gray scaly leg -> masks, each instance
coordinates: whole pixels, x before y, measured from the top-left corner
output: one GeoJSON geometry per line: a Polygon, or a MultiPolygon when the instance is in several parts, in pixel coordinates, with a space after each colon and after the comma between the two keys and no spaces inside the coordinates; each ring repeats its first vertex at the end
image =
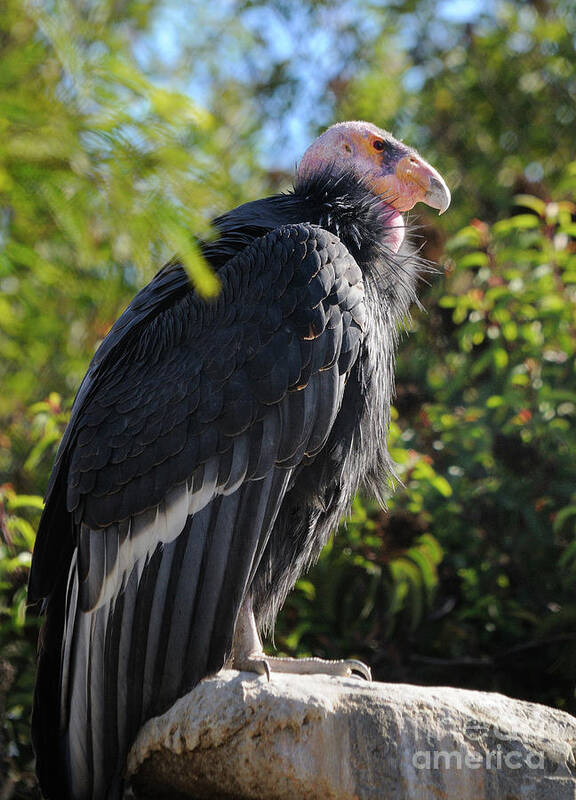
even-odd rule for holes
{"type": "Polygon", "coordinates": [[[351,659],[345,660],[326,660],[318,658],[306,658],[272,657],[265,654],[257,629],[250,597],[248,596],[241,607],[235,629],[232,652],[228,663],[229,667],[242,671],[249,671],[265,675],[269,681],[272,672],[298,674],[323,674],[347,677],[359,675],[367,680],[371,680],[371,669],[361,661],[351,659]]]}

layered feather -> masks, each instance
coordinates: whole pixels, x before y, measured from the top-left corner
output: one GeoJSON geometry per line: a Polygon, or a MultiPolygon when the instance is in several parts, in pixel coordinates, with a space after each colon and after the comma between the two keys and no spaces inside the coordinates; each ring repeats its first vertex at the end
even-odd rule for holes
{"type": "Polygon", "coordinates": [[[205,675],[222,667],[229,652],[239,605],[249,592],[261,626],[270,626],[283,599],[302,570],[314,560],[362,481],[377,491],[390,465],[385,443],[393,385],[393,361],[398,327],[414,296],[417,274],[426,266],[409,248],[397,254],[387,247],[380,204],[354,176],[325,174],[300,182],[291,193],[246,204],[215,221],[221,236],[203,249],[222,282],[222,293],[213,303],[197,297],[177,261],[168,265],[137,295],[101,345],[80,388],[49,484],[31,571],[30,600],[42,600],[47,616],[41,647],[33,726],[39,778],[46,797],[62,800],[113,800],[120,797],[125,755],[141,723],[166,709],[205,675]]]}
{"type": "Polygon", "coordinates": [[[348,375],[361,349],[366,319],[362,276],[358,265],[337,237],[311,224],[282,226],[255,240],[221,268],[222,293],[212,304],[197,297],[190,286],[183,292],[182,268],[169,266],[139,295],[115,325],[94,360],[81,387],[57,461],[36,548],[30,582],[30,599],[47,598],[49,631],[58,618],[60,634],[47,636],[41,654],[33,726],[40,781],[46,797],[91,800],[119,797],[125,755],[141,723],[164,710],[205,675],[222,667],[230,650],[237,611],[255,577],[295,471],[322,451],[340,409],[348,375]],[[168,285],[174,286],[173,302],[169,303],[168,285]]]}

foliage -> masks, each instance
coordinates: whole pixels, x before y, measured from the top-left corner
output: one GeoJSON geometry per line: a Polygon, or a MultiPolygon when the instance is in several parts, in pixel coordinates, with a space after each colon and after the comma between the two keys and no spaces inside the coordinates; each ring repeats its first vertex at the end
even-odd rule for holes
{"type": "Polygon", "coordinates": [[[217,291],[217,282],[198,256],[196,236],[207,234],[207,220],[226,199],[220,166],[223,146],[214,135],[214,120],[187,95],[155,85],[139,67],[129,40],[145,22],[151,3],[55,4],[55,8],[9,0],[0,18],[0,128],[3,137],[0,152],[0,219],[2,296],[0,300],[0,376],[4,390],[0,399],[0,414],[13,411],[14,398],[27,403],[38,398],[37,382],[69,395],[79,383],[87,357],[137,287],[174,252],[179,253],[201,291],[209,294],[217,291]]]}
{"type": "Polygon", "coordinates": [[[343,84],[337,98],[336,115],[342,118],[368,118],[401,135],[439,165],[458,199],[446,220],[452,231],[475,215],[492,220],[507,213],[515,193],[527,191],[550,199],[549,188],[556,184],[574,153],[573,134],[576,117],[576,60],[575,56],[576,6],[568,0],[532,3],[498,2],[461,21],[441,16],[441,4],[434,0],[412,2],[383,5],[378,14],[381,23],[368,64],[360,67],[352,80],[343,84]],[[390,34],[391,29],[401,33],[403,48],[390,34]]]}
{"type": "MultiPolygon", "coordinates": [[[[4,712],[0,719],[0,743],[9,742],[10,746],[5,754],[0,751],[0,765],[3,775],[14,782],[23,777],[21,773],[22,767],[30,769],[33,760],[29,732],[29,722],[34,681],[34,670],[36,643],[38,632],[37,620],[26,614],[26,586],[36,528],[43,503],[41,497],[33,495],[17,495],[10,486],[0,487],[0,709],[4,712]]],[[[33,785],[29,770],[26,782],[33,785]]]]}
{"type": "Polygon", "coordinates": [[[350,519],[309,574],[299,582],[276,626],[276,645],[287,654],[356,655],[372,663],[377,678],[495,689],[575,711],[574,679],[576,660],[574,580],[576,568],[575,420],[576,166],[571,165],[576,92],[575,7],[568,0],[503,1],[460,20],[447,16],[440,0],[389,2],[306,0],[226,0],[217,7],[196,0],[4,1],[0,22],[0,524],[0,752],[5,739],[11,783],[0,788],[3,797],[29,797],[31,755],[28,728],[37,622],[24,617],[25,582],[40,501],[73,398],[90,357],[122,308],[165,259],[178,251],[200,291],[210,294],[218,287],[197,256],[197,237],[210,236],[207,222],[215,213],[287,185],[286,174],[308,139],[333,118],[370,118],[414,144],[445,175],[454,191],[453,207],[441,220],[419,211],[429,258],[444,259],[445,274],[423,290],[426,315],[416,312],[399,354],[397,401],[389,439],[399,478],[385,514],[366,498],[355,499],[350,519]]]}
{"type": "MultiPolygon", "coordinates": [[[[373,663],[378,655],[379,639],[390,637],[400,624],[415,632],[433,601],[438,580],[437,568],[442,558],[442,550],[438,542],[426,529],[421,520],[400,513],[387,516],[376,504],[355,499],[351,515],[345,526],[325,549],[317,565],[309,575],[299,581],[293,594],[289,597],[275,632],[276,645],[288,653],[302,655],[323,655],[331,659],[354,653],[373,663]],[[402,543],[395,541],[394,532],[402,539],[402,543]],[[409,525],[415,537],[410,542],[409,525]]],[[[432,474],[433,482],[438,478],[432,474]]]]}
{"type": "Polygon", "coordinates": [[[482,684],[574,710],[573,668],[576,657],[573,622],[576,611],[573,588],[574,502],[576,436],[574,422],[576,411],[576,255],[573,218],[576,208],[571,201],[546,204],[534,197],[516,197],[518,214],[489,226],[476,220],[448,244],[450,274],[432,320],[434,352],[430,354],[430,333],[418,332],[413,345],[404,352],[399,374],[425,399],[420,410],[406,422],[415,446],[433,458],[434,468],[450,482],[453,495],[447,504],[429,496],[426,506],[447,556],[443,565],[443,581],[450,590],[454,612],[429,628],[434,652],[454,659],[474,656],[494,666],[482,684]],[[531,678],[519,684],[518,653],[522,652],[522,672],[531,678]]]}

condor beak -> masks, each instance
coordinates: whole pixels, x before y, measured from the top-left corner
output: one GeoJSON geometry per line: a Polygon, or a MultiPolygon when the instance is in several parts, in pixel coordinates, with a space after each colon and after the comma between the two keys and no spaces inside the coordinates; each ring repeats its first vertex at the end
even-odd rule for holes
{"type": "Polygon", "coordinates": [[[447,210],[451,201],[451,194],[445,182],[439,173],[425,161],[415,154],[409,154],[399,159],[393,172],[382,177],[378,182],[378,190],[387,204],[401,212],[411,210],[417,202],[424,202],[429,206],[438,210],[440,214],[447,210]]]}
{"type": "Polygon", "coordinates": [[[451,194],[449,189],[445,182],[439,174],[430,176],[428,189],[426,191],[423,201],[429,206],[438,210],[440,214],[444,213],[450,205],[451,201],[451,194]]]}

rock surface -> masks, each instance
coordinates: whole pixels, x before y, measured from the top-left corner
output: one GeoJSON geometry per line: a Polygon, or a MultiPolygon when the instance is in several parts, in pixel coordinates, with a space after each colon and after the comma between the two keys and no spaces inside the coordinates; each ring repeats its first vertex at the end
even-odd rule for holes
{"type": "Polygon", "coordinates": [[[129,757],[128,769],[138,798],[236,800],[570,800],[576,799],[576,719],[564,712],[494,694],[442,687],[434,688],[396,684],[368,683],[355,678],[273,675],[271,681],[246,673],[224,671],[204,681],[162,716],[149,721],[142,729],[129,757]]]}

